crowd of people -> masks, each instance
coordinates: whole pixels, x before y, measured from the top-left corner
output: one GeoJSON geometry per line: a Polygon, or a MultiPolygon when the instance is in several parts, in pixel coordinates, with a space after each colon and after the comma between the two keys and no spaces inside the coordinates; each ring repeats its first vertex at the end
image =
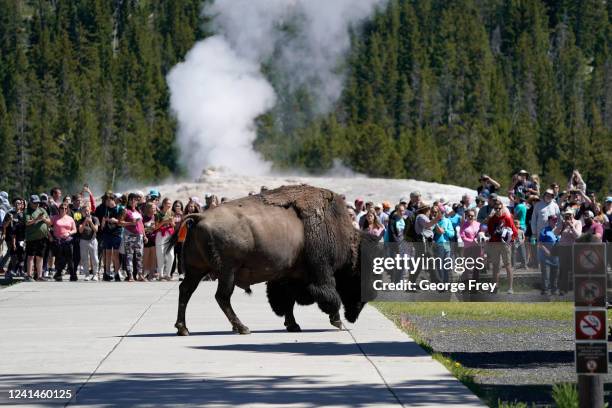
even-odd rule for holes
{"type": "MultiPolygon", "coordinates": [[[[466,257],[485,257],[493,272],[493,280],[499,284],[499,272],[502,264],[507,273],[509,293],[513,293],[513,270],[517,268],[539,268],[542,272],[542,294],[562,294],[570,289],[571,253],[557,248],[580,240],[612,242],[612,196],[607,196],[602,204],[593,192],[589,191],[579,172],[573,172],[564,191],[555,183],[542,188],[537,175],[521,170],[513,176],[506,199],[501,198],[501,183],[486,175],[481,175],[476,195],[465,194],[459,202],[452,203],[442,198],[430,204],[424,202],[418,190],[400,199],[398,204],[365,202],[358,197],[348,209],[353,225],[385,242],[423,244],[424,250],[437,257],[446,258],[459,255],[466,257]]],[[[7,192],[0,192],[0,211],[1,235],[6,251],[0,251],[0,272],[10,276],[23,276],[25,280],[62,280],[65,273],[71,281],[84,280],[144,281],[182,279],[177,264],[182,246],[176,245],[173,251],[166,251],[166,245],[185,215],[208,210],[222,204],[227,200],[208,193],[202,203],[197,197],[191,197],[187,203],[161,196],[157,190],[119,194],[108,191],[98,201],[86,184],[80,193],[63,196],[60,187],[52,188],[49,194],[31,195],[27,201],[21,197],[15,197],[10,201],[7,192]]],[[[453,271],[442,268],[433,275],[436,280],[450,282],[453,271]]],[[[479,270],[471,270],[469,276],[479,280],[479,270]]]]}
{"type": "MultiPolygon", "coordinates": [[[[459,202],[452,203],[442,198],[432,203],[425,203],[418,191],[412,192],[409,197],[400,198],[398,204],[365,202],[358,197],[348,211],[355,227],[368,232],[385,242],[408,243],[418,243],[412,246],[435,257],[446,258],[459,255],[470,258],[483,257],[492,268],[494,282],[499,283],[499,273],[502,263],[506,271],[509,295],[513,293],[513,270],[521,268],[539,268],[541,275],[541,292],[546,295],[562,295],[571,289],[571,244],[577,241],[598,242],[612,242],[612,196],[608,196],[600,203],[596,194],[588,190],[585,182],[578,171],[574,170],[564,191],[556,182],[543,188],[537,175],[521,170],[513,176],[507,195],[507,200],[501,198],[501,184],[486,174],[480,176],[476,197],[465,193],[459,202]]],[[[432,279],[448,283],[451,278],[450,270],[441,268],[433,273],[432,279]]],[[[466,277],[478,280],[480,271],[473,268],[466,277]]]]}
{"type": "Polygon", "coordinates": [[[72,195],[63,195],[59,187],[52,188],[49,194],[32,194],[27,201],[21,197],[16,197],[10,202],[7,192],[0,192],[0,236],[6,249],[0,252],[0,272],[9,277],[22,276],[27,281],[62,280],[65,273],[71,281],[78,281],[81,274],[83,280],[134,281],[171,280],[175,274],[180,281],[183,277],[176,272],[181,246],[177,244],[173,251],[165,251],[166,244],[185,215],[202,211],[219,205],[220,201],[215,195],[206,195],[203,203],[196,197],[190,198],[187,203],[161,196],[157,190],[152,190],[146,195],[141,190],[122,195],[108,191],[98,200],[86,184],[80,193],[72,195]]]}

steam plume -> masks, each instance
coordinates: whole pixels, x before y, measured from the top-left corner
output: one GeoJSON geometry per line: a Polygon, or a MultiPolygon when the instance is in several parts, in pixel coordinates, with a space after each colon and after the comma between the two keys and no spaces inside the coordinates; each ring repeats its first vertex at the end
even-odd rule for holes
{"type": "Polygon", "coordinates": [[[252,144],[256,137],[255,119],[273,107],[276,102],[276,95],[271,85],[260,71],[261,64],[274,59],[273,66],[287,79],[291,87],[307,86],[315,97],[318,111],[323,113],[339,97],[342,87],[342,77],[337,73],[339,64],[350,45],[349,26],[366,18],[383,0],[218,0],[203,10],[205,14],[213,16],[213,27],[217,34],[195,44],[186,56],[185,61],[176,65],[166,77],[171,93],[171,106],[179,125],[177,138],[183,162],[191,175],[198,175],[204,167],[212,165],[221,166],[242,174],[267,174],[271,168],[253,148],[252,144]]]}

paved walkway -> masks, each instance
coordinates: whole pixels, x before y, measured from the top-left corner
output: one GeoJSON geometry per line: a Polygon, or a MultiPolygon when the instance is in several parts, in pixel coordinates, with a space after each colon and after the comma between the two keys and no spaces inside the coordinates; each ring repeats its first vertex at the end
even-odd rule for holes
{"type": "Polygon", "coordinates": [[[178,405],[216,407],[319,407],[480,406],[481,402],[409,338],[372,307],[366,307],[351,331],[338,331],[329,324],[326,317],[314,306],[297,308],[296,318],[304,331],[300,333],[286,333],[282,320],[273,314],[267,302],[264,285],[256,285],[252,297],[237,289],[233,298],[234,309],[253,333],[249,336],[232,334],[228,323],[214,300],[215,283],[203,282],[193,296],[187,311],[187,322],[192,335],[188,337],[176,337],[174,328],[179,282],[157,283],[23,283],[0,290],[0,392],[0,404],[7,404],[6,389],[32,385],[38,388],[71,388],[76,395],[67,405],[72,406],[149,406],[162,407],[178,405]]]}

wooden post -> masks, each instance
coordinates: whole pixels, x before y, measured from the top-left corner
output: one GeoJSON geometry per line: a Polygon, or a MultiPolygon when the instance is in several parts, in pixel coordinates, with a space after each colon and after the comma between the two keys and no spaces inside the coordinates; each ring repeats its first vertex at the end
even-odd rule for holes
{"type": "Polygon", "coordinates": [[[604,394],[603,379],[601,375],[578,375],[578,382],[579,404],[579,408],[604,408],[604,394]]]}

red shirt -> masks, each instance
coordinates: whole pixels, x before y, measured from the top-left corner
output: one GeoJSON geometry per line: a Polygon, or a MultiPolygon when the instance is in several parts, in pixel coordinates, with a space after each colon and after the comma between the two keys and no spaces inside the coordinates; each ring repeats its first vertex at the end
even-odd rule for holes
{"type": "Polygon", "coordinates": [[[511,228],[513,233],[513,240],[517,237],[518,232],[511,215],[507,212],[505,210],[501,216],[495,215],[491,216],[487,224],[488,230],[490,237],[490,242],[501,242],[501,237],[494,232],[501,226],[502,222],[505,227],[511,228]]]}

